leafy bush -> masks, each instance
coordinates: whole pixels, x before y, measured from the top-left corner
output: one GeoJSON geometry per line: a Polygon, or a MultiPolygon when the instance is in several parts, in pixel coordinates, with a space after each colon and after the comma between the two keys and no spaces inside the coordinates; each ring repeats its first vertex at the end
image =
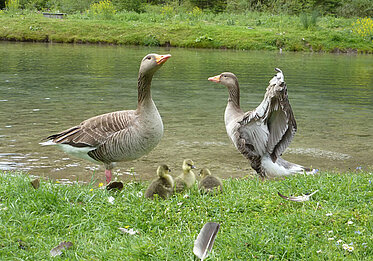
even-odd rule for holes
{"type": "Polygon", "coordinates": [[[143,40],[143,44],[146,46],[159,46],[160,44],[160,43],[156,36],[151,34],[149,35],[143,40]]]}
{"type": "Polygon", "coordinates": [[[111,1],[109,0],[102,0],[104,1],[99,1],[101,2],[91,4],[89,11],[89,14],[93,16],[94,17],[102,19],[111,19],[116,12],[116,11],[111,1]]]}
{"type": "Polygon", "coordinates": [[[301,13],[299,17],[304,29],[309,29],[311,27],[315,27],[317,23],[317,20],[319,16],[319,12],[317,10],[313,10],[311,14],[305,13],[301,13]]]}
{"type": "Polygon", "coordinates": [[[196,6],[202,9],[208,9],[214,12],[222,12],[226,9],[227,5],[227,0],[208,0],[210,1],[202,0],[190,0],[191,3],[196,6]]]}
{"type": "Polygon", "coordinates": [[[169,18],[174,16],[175,15],[175,11],[173,7],[168,5],[164,5],[161,9],[161,15],[164,17],[169,18]]]}
{"type": "Polygon", "coordinates": [[[6,2],[6,8],[9,13],[16,13],[19,9],[20,5],[19,4],[19,0],[9,0],[7,1],[6,2]]]}
{"type": "Polygon", "coordinates": [[[349,0],[351,1],[346,1],[338,8],[337,13],[339,16],[348,17],[352,17],[356,16],[363,17],[367,16],[368,17],[373,17],[373,1],[371,0],[349,0]]]}
{"type": "Polygon", "coordinates": [[[89,9],[90,5],[95,1],[93,0],[78,0],[80,1],[72,0],[53,0],[51,1],[53,8],[53,9],[58,10],[62,12],[68,13],[70,14],[80,12],[80,13],[85,11],[85,10],[89,9]]]}
{"type": "Polygon", "coordinates": [[[138,13],[146,11],[145,10],[145,4],[146,0],[113,0],[113,3],[116,8],[120,11],[124,10],[129,11],[134,11],[138,13]]]}
{"type": "Polygon", "coordinates": [[[353,24],[353,32],[357,33],[360,36],[370,41],[373,41],[373,20],[370,18],[366,17],[364,18],[360,18],[354,23],[353,24]]]}

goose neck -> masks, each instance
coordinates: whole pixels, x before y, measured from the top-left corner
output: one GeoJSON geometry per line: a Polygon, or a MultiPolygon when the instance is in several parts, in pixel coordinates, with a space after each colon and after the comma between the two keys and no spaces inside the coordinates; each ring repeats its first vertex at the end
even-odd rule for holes
{"type": "Polygon", "coordinates": [[[230,104],[234,106],[235,107],[240,108],[240,91],[238,85],[234,86],[232,86],[228,87],[229,96],[228,100],[228,104],[230,104]]]}
{"type": "Polygon", "coordinates": [[[142,104],[152,100],[151,93],[151,83],[153,75],[145,74],[141,74],[140,72],[138,79],[138,107],[142,104]]]}

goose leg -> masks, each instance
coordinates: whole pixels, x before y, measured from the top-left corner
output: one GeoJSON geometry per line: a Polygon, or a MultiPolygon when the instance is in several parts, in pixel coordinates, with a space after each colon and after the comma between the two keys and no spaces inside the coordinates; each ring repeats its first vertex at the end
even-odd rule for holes
{"type": "Polygon", "coordinates": [[[109,184],[111,182],[112,174],[111,170],[109,169],[105,169],[106,183],[109,184]]]}

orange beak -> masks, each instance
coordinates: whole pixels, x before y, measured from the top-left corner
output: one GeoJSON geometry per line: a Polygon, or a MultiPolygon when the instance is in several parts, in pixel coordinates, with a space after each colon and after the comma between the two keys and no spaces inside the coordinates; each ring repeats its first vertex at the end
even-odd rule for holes
{"type": "Polygon", "coordinates": [[[220,79],[221,75],[216,75],[218,76],[210,77],[209,76],[208,80],[211,81],[218,83],[220,82],[220,79]]]}
{"type": "Polygon", "coordinates": [[[166,62],[171,56],[172,55],[169,54],[165,55],[160,55],[156,56],[156,60],[157,64],[161,65],[162,64],[166,62]]]}

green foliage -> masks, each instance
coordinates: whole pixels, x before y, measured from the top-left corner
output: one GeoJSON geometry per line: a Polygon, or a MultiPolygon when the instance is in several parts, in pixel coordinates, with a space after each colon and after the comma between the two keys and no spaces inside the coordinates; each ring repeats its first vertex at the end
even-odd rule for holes
{"type": "Polygon", "coordinates": [[[160,44],[160,42],[155,35],[150,34],[150,35],[147,36],[143,41],[143,45],[146,46],[159,46],[160,44]]]}
{"type": "Polygon", "coordinates": [[[261,12],[267,12],[275,14],[299,14],[307,12],[314,9],[318,9],[321,14],[326,14],[347,17],[359,16],[361,17],[368,16],[368,17],[373,15],[373,1],[369,0],[346,0],[348,1],[340,0],[227,0],[227,10],[234,12],[256,11],[261,12]]]}
{"type": "Polygon", "coordinates": [[[163,7],[162,5],[161,11],[161,15],[166,18],[170,18],[174,16],[175,15],[175,11],[173,7],[169,5],[164,5],[163,7]]]}
{"type": "Polygon", "coordinates": [[[317,10],[313,10],[311,14],[305,13],[301,13],[299,17],[304,29],[309,29],[311,27],[316,27],[318,16],[319,18],[319,12],[317,10]]]}
{"type": "Polygon", "coordinates": [[[127,11],[134,11],[138,13],[146,11],[145,10],[145,6],[146,0],[113,0],[113,3],[116,9],[120,11],[126,10],[127,11]]]}
{"type": "MultiPolygon", "coordinates": [[[[112,0],[113,4],[116,10],[121,11],[134,11],[138,13],[143,12],[148,9],[148,5],[165,5],[174,7],[176,14],[181,10],[185,13],[190,11],[195,5],[203,10],[208,10],[217,13],[227,11],[234,13],[257,12],[263,12],[282,15],[287,14],[296,14],[307,13],[311,10],[318,9],[321,15],[331,15],[347,17],[359,16],[360,17],[373,17],[373,1],[369,0],[277,0],[187,0],[112,0]]],[[[36,10],[57,10],[71,14],[87,10],[92,3],[97,3],[99,0],[19,0],[19,7],[23,9],[36,10]]],[[[0,9],[2,4],[0,0],[0,9]]]]}
{"type": "Polygon", "coordinates": [[[72,0],[51,0],[51,6],[56,10],[70,14],[79,13],[81,13],[89,9],[90,5],[95,1],[93,0],[78,0],[80,1],[72,0]]]}
{"type": "MultiPolygon", "coordinates": [[[[117,13],[109,20],[96,21],[94,16],[90,16],[86,13],[69,15],[62,23],[57,23],[51,19],[46,19],[35,13],[24,13],[21,19],[4,14],[0,16],[0,24],[8,25],[0,28],[0,38],[21,41],[26,39],[36,41],[73,42],[105,43],[139,45],[149,44],[154,45],[169,43],[174,47],[223,48],[235,49],[276,50],[281,47],[283,51],[358,52],[373,53],[373,45],[367,41],[363,41],[359,35],[352,32],[352,23],[357,19],[348,19],[329,16],[322,16],[318,17],[316,26],[309,26],[310,30],[305,30],[301,24],[299,16],[291,15],[272,15],[267,13],[249,12],[243,14],[221,13],[216,14],[203,11],[198,8],[184,12],[172,5],[174,15],[162,15],[162,6],[148,6],[145,13],[128,12],[128,11],[117,13]],[[201,41],[194,41],[202,36],[213,38],[213,42],[207,39],[200,38],[201,41]],[[42,26],[43,30],[33,31],[28,28],[37,28],[42,26]],[[153,40],[149,35],[157,36],[153,40]],[[332,39],[331,35],[337,35],[332,39]]],[[[308,19],[312,18],[310,13],[308,19]]]]}
{"type": "Polygon", "coordinates": [[[366,39],[369,41],[373,41],[373,21],[371,18],[365,17],[366,18],[361,18],[357,19],[357,21],[353,23],[353,32],[366,39]]]}
{"type": "Polygon", "coordinates": [[[104,1],[99,1],[101,2],[91,4],[90,8],[88,11],[89,15],[95,18],[102,19],[109,19],[113,18],[113,17],[116,12],[116,11],[111,1],[109,0],[102,0],[104,1]]]}
{"type": "Polygon", "coordinates": [[[191,3],[196,6],[202,9],[208,9],[216,13],[218,12],[222,12],[226,9],[227,5],[227,0],[208,0],[210,1],[202,0],[190,0],[191,3]]]}
{"type": "Polygon", "coordinates": [[[20,3],[19,5],[19,0],[7,0],[6,3],[6,8],[9,13],[13,14],[17,12],[18,10],[19,12],[20,3]]]}
{"type": "Polygon", "coordinates": [[[347,1],[343,1],[343,5],[340,6],[337,10],[337,15],[344,17],[355,17],[353,16],[363,17],[367,16],[368,17],[373,17],[373,1],[371,0],[349,0],[347,1]]]}

